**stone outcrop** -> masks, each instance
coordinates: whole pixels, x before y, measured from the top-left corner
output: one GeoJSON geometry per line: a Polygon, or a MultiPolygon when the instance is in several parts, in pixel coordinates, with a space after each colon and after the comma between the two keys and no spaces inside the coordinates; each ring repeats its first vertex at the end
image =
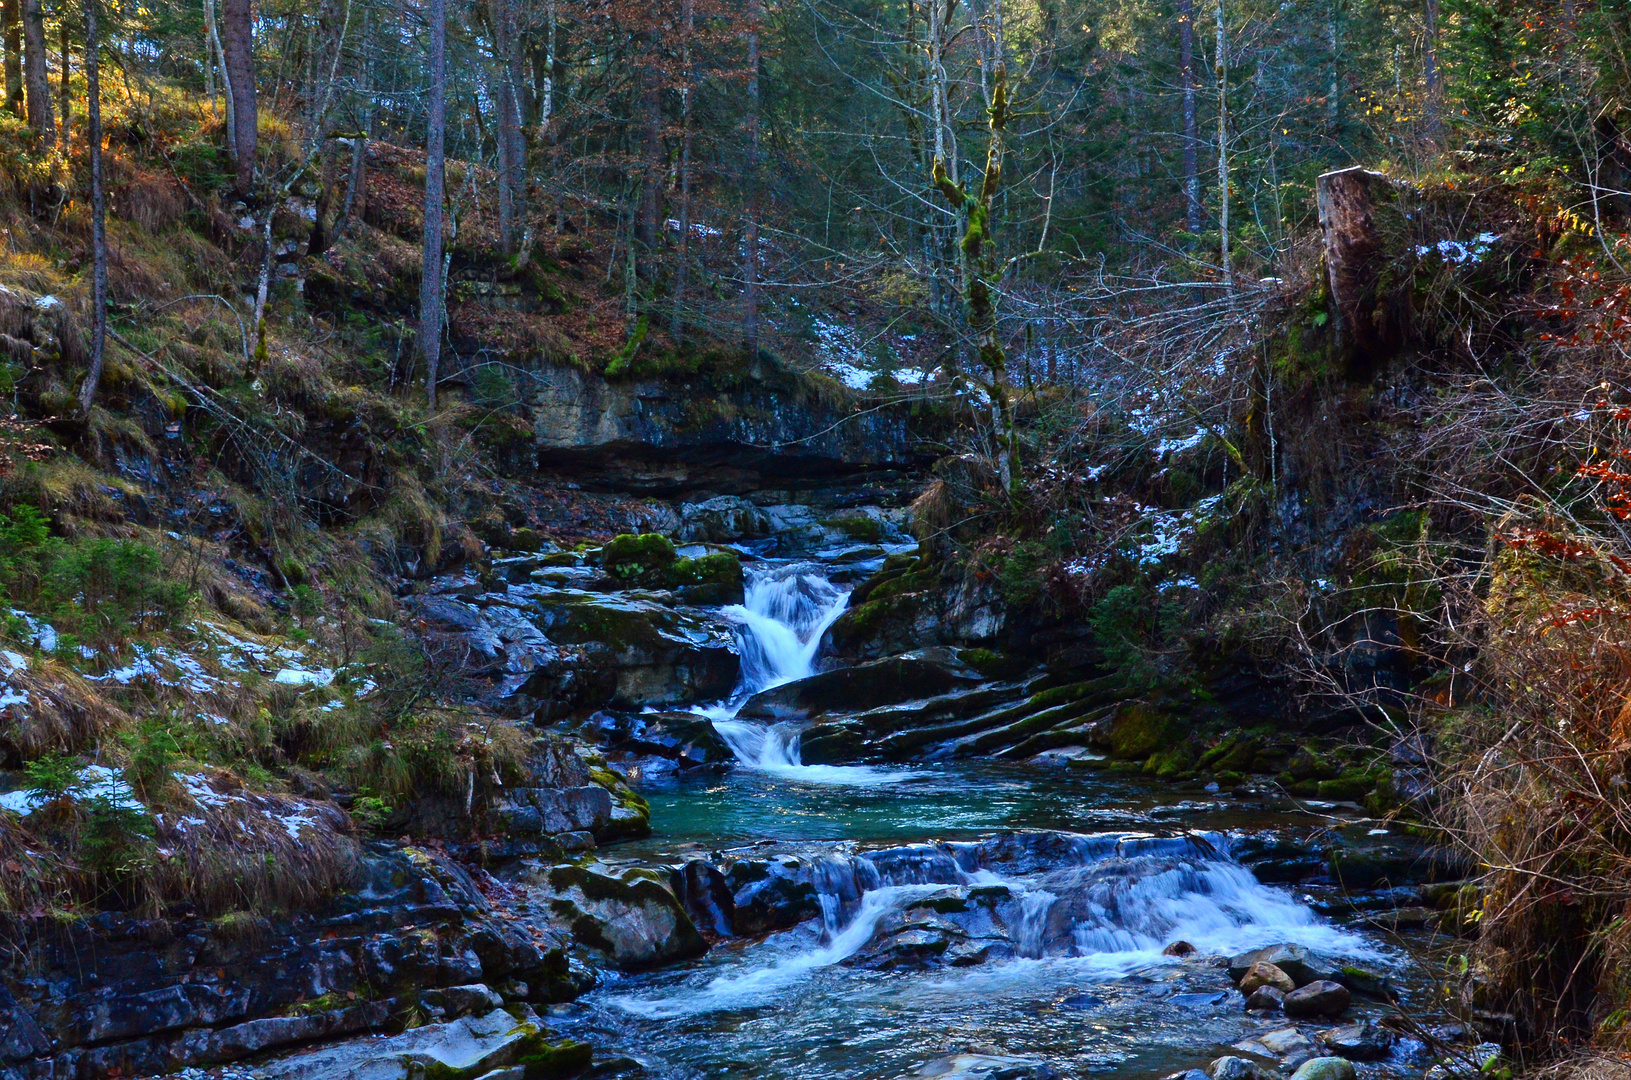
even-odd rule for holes
{"type": "Polygon", "coordinates": [[[673,493],[704,488],[733,495],[770,485],[918,466],[927,460],[915,441],[923,419],[915,418],[910,431],[906,408],[860,409],[849,392],[765,358],[732,371],[661,379],[614,380],[571,366],[547,366],[538,371],[531,406],[539,468],[570,476],[588,485],[632,492],[673,493]]]}

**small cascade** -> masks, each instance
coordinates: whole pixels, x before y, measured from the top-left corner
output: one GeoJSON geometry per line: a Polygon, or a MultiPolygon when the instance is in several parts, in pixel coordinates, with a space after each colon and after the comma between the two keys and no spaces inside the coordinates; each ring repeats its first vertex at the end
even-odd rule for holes
{"type": "Polygon", "coordinates": [[[1219,834],[1166,838],[1121,834],[1061,838],[1070,842],[1043,847],[1031,833],[1030,858],[1014,859],[1013,838],[973,845],[922,845],[812,861],[807,876],[820,904],[815,937],[767,942],[764,948],[780,955],[766,965],[756,949],[704,984],[694,982],[665,997],[613,999],[619,1009],[652,1019],[758,1006],[781,997],[795,985],[870,948],[887,917],[935,894],[950,899],[938,917],[1001,936],[1018,991],[1026,991],[1025,965],[1043,961],[1094,976],[1116,978],[1176,963],[1162,948],[1181,937],[1206,953],[1230,954],[1291,939],[1330,956],[1379,958],[1379,954],[1362,937],[1327,923],[1287,891],[1262,884],[1228,854],[1227,839],[1219,834]],[[984,889],[989,899],[977,900],[972,890],[984,889]]]}
{"type": "Polygon", "coordinates": [[[850,592],[830,582],[818,568],[804,563],[756,568],[747,581],[744,604],[725,608],[723,614],[736,624],[742,678],[728,701],[695,710],[710,719],[739,762],[760,771],[803,782],[864,786],[893,782],[908,774],[861,767],[804,765],[800,760],[797,728],[787,724],[768,725],[736,720],[741,706],[757,692],[814,674],[815,658],[825,632],[844,611],[850,592]]]}

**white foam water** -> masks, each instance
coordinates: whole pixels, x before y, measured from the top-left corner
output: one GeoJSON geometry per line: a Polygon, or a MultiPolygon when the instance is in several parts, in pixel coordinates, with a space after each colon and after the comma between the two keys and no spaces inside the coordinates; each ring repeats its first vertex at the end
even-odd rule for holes
{"type": "Polygon", "coordinates": [[[688,988],[679,996],[647,999],[628,997],[611,998],[609,1002],[627,1012],[650,1019],[664,1019],[700,1013],[747,1008],[769,1001],[817,970],[835,965],[857,953],[870,939],[881,918],[914,899],[940,890],[936,885],[888,886],[865,893],[854,917],[842,930],[830,934],[822,945],[786,957],[770,965],[741,972],[721,975],[699,988],[688,988]]]}
{"type": "Polygon", "coordinates": [[[844,612],[850,592],[832,583],[816,568],[806,563],[757,568],[750,575],[743,604],[726,607],[722,613],[735,624],[741,664],[741,681],[728,701],[694,710],[709,718],[740,764],[795,782],[857,786],[873,786],[895,782],[911,774],[858,766],[804,765],[800,759],[798,728],[783,724],[769,725],[737,720],[739,709],[754,693],[813,675],[815,659],[825,632],[844,612]]]}

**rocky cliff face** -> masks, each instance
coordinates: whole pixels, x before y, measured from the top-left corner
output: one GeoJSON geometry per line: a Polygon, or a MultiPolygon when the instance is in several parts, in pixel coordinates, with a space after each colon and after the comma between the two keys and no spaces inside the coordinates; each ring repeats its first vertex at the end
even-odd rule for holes
{"type": "Polygon", "coordinates": [[[635,493],[667,494],[702,489],[734,495],[768,486],[923,466],[932,456],[920,443],[933,417],[914,416],[906,405],[864,409],[844,390],[766,359],[739,369],[668,379],[614,380],[570,366],[547,366],[538,371],[531,406],[539,467],[547,474],[565,475],[589,487],[635,493]]]}

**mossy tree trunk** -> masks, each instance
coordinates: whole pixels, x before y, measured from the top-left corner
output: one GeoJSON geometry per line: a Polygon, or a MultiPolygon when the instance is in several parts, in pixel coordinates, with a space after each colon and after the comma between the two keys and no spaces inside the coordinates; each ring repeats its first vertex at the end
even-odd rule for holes
{"type": "Polygon", "coordinates": [[[97,0],[82,0],[85,26],[84,68],[87,82],[88,120],[87,134],[91,191],[93,267],[92,328],[90,347],[90,367],[80,395],[80,413],[88,414],[95,397],[104,363],[108,293],[107,249],[105,225],[105,203],[103,178],[97,14],[97,0]]]}
{"type": "Polygon", "coordinates": [[[39,142],[46,143],[55,141],[55,126],[48,79],[44,14],[42,0],[22,0],[22,31],[24,42],[23,73],[26,103],[27,123],[39,142]]]}
{"type": "Polygon", "coordinates": [[[430,410],[435,409],[442,333],[443,210],[446,107],[446,0],[431,0],[428,13],[430,25],[427,161],[420,311],[419,344],[426,361],[426,392],[430,410]]]}
{"type": "Polygon", "coordinates": [[[988,118],[989,141],[984,173],[976,193],[971,195],[948,174],[943,158],[935,158],[932,175],[936,187],[955,211],[968,222],[960,247],[965,261],[964,300],[978,360],[985,373],[983,388],[988,395],[997,449],[999,475],[1005,490],[1012,495],[1019,488],[1020,472],[1006,353],[1001,342],[996,313],[997,264],[995,247],[990,235],[993,206],[1000,188],[1008,113],[1006,67],[1000,63],[994,71],[988,118]]]}

